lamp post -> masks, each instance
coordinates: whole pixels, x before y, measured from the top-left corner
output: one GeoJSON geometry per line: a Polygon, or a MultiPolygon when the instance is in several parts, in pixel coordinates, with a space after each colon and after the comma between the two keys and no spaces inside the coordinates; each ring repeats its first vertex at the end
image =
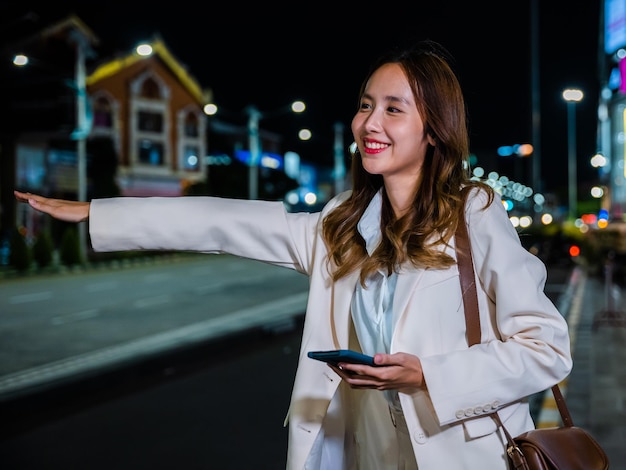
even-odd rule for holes
{"type": "Polygon", "coordinates": [[[335,194],[338,194],[344,190],[344,184],[346,171],[344,159],[344,138],[343,140],[344,125],[340,122],[336,122],[334,125],[334,184],[335,194]]]}
{"type": "Polygon", "coordinates": [[[259,132],[259,121],[261,118],[261,113],[255,106],[249,106],[246,110],[248,117],[247,128],[248,132],[249,150],[250,154],[248,174],[248,195],[249,199],[258,199],[258,167],[260,159],[261,147],[259,132]]]}
{"type": "MultiPolygon", "coordinates": [[[[86,139],[90,129],[88,122],[87,114],[86,74],[85,67],[86,55],[89,48],[86,38],[78,33],[75,33],[70,36],[75,43],[76,51],[75,74],[76,112],[76,128],[70,137],[76,141],[77,147],[78,196],[78,201],[87,201],[87,186],[86,139]]],[[[79,246],[81,262],[86,262],[87,258],[87,230],[85,224],[78,224],[79,246]]]]}
{"type": "Polygon", "coordinates": [[[576,128],[575,109],[576,103],[580,102],[583,98],[583,92],[578,89],[565,89],[562,94],[563,98],[567,102],[568,128],[568,215],[571,220],[576,219],[577,209],[577,172],[576,149],[576,128]]]}

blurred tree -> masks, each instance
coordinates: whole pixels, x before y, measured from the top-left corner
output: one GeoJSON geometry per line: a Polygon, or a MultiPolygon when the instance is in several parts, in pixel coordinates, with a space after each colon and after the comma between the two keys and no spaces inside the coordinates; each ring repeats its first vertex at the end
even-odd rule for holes
{"type": "Polygon", "coordinates": [[[209,195],[209,188],[207,182],[197,182],[186,186],[183,192],[183,195],[188,196],[204,196],[209,195]]]}
{"type": "Polygon", "coordinates": [[[53,244],[51,235],[49,229],[43,229],[39,234],[33,246],[33,257],[39,268],[43,268],[48,266],[52,263],[53,244]]]}
{"type": "Polygon", "coordinates": [[[31,251],[27,244],[25,239],[21,232],[16,228],[12,233],[9,246],[10,248],[9,261],[9,265],[16,269],[19,272],[24,272],[29,269],[32,261],[32,256],[31,251]]]}
{"type": "Polygon", "coordinates": [[[248,167],[234,158],[230,165],[214,165],[209,168],[208,177],[209,195],[216,196],[243,199],[247,198],[248,186],[248,167]]]}
{"type": "Polygon", "coordinates": [[[60,257],[61,262],[65,265],[70,266],[77,264],[82,264],[83,260],[81,258],[77,228],[74,226],[67,226],[64,231],[61,242],[60,257]]]}
{"type": "Polygon", "coordinates": [[[87,170],[87,175],[91,183],[88,199],[99,198],[114,197],[119,196],[121,192],[115,178],[117,173],[118,163],[118,157],[112,139],[108,137],[98,137],[89,139],[88,144],[89,163],[87,170]]]}

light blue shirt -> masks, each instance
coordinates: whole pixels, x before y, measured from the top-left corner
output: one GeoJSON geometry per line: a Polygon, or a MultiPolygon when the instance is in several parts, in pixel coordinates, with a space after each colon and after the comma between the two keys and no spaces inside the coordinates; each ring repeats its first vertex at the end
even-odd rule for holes
{"type": "MultiPolygon", "coordinates": [[[[353,321],[362,352],[369,355],[373,355],[380,352],[389,353],[394,329],[397,319],[393,309],[393,300],[397,279],[397,273],[395,272],[388,276],[386,271],[379,270],[366,279],[365,288],[358,282],[352,299],[351,310],[353,321]]],[[[382,238],[380,226],[382,203],[382,195],[380,190],[372,199],[360,220],[357,227],[359,232],[365,241],[367,253],[371,255],[379,244],[382,238]]],[[[386,392],[385,395],[391,404],[398,406],[396,392],[386,392]]]]}

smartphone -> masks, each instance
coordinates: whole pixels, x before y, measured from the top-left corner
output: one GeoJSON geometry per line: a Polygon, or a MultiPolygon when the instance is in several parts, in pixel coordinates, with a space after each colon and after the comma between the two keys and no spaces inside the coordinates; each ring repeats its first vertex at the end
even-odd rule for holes
{"type": "Polygon", "coordinates": [[[376,366],[373,357],[356,351],[345,349],[338,350],[318,351],[310,351],[307,353],[308,357],[335,365],[342,362],[348,363],[363,364],[372,366],[376,366]]]}

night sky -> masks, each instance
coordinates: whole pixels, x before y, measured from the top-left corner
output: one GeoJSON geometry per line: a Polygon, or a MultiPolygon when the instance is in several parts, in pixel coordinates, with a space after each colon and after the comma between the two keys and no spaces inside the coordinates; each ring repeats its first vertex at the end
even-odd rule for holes
{"type": "MultiPolygon", "coordinates": [[[[369,7],[364,2],[294,2],[286,8],[279,2],[258,2],[245,6],[237,2],[172,2],[166,7],[156,2],[75,2],[69,1],[28,3],[42,17],[75,13],[102,39],[99,51],[108,54],[127,52],[140,42],[159,34],[176,58],[187,67],[203,88],[212,88],[216,104],[233,113],[229,120],[245,122],[244,108],[251,103],[267,114],[299,98],[308,104],[306,114],[261,120],[261,128],[285,133],[285,150],[297,150],[306,161],[332,165],[334,125],[338,121],[345,125],[346,146],[351,142],[349,125],[356,108],[358,90],[369,64],[378,54],[392,46],[405,45],[424,38],[440,41],[453,54],[469,108],[471,146],[478,159],[504,145],[532,142],[531,65],[538,64],[541,104],[541,175],[547,192],[567,183],[567,109],[560,92],[569,85],[581,88],[587,96],[576,108],[579,180],[595,177],[588,160],[596,151],[597,104],[601,77],[598,64],[600,0],[574,2],[563,0],[538,1],[539,60],[531,58],[531,0],[485,1],[448,0],[435,2],[378,2],[369,7]],[[315,136],[311,142],[299,142],[294,135],[301,126],[310,128],[315,136]]],[[[26,9],[24,2],[1,2],[0,19],[26,9]]]]}

